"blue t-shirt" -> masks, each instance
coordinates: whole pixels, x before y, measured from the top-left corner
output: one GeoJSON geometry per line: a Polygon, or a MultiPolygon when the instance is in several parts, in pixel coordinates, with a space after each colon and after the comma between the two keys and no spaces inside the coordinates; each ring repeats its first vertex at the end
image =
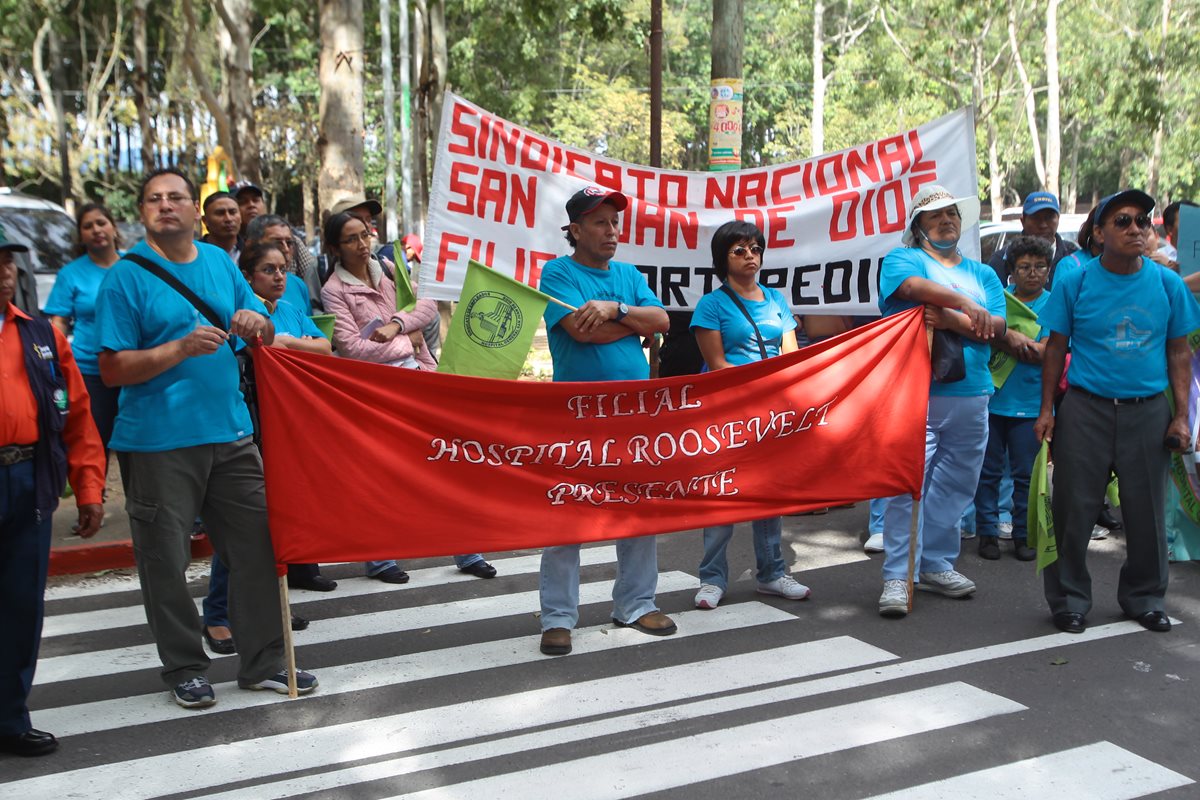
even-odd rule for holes
{"type": "Polygon", "coordinates": [[[276,336],[282,334],[298,338],[307,337],[324,339],[324,336],[312,320],[293,304],[282,297],[276,304],[275,311],[269,315],[275,327],[276,336]]]}
{"type": "Polygon", "coordinates": [[[1178,275],[1143,257],[1141,269],[1130,275],[1115,274],[1104,268],[1097,257],[1056,281],[1054,293],[1038,318],[1044,327],[1069,337],[1072,354],[1068,377],[1069,383],[1102,397],[1117,398],[1146,397],[1162,391],[1168,386],[1166,339],[1182,337],[1200,326],[1200,318],[1195,301],[1178,275]]]}
{"type": "MultiPolygon", "coordinates": [[[[718,289],[702,297],[695,308],[690,327],[719,331],[726,360],[732,365],[743,365],[761,360],[758,339],[750,322],[725,291],[718,289]]],[[[796,329],[797,325],[784,296],[775,289],[761,286],[764,296],[763,301],[754,301],[739,297],[746,309],[754,319],[763,340],[768,358],[779,355],[784,332],[796,329]]]]}
{"type": "MultiPolygon", "coordinates": [[[[1017,361],[1004,384],[996,391],[989,403],[989,412],[1000,416],[1021,418],[1036,417],[1040,414],[1041,396],[1041,364],[1033,364],[1017,361]]],[[[1036,314],[1040,314],[1050,298],[1051,291],[1043,291],[1037,298],[1025,304],[1036,314]]],[[[1043,325],[1035,341],[1042,341],[1048,337],[1049,332],[1043,325]]]]}
{"type": "MultiPolygon", "coordinates": [[[[1001,284],[994,270],[986,265],[965,257],[955,267],[946,267],[918,248],[901,247],[892,250],[884,259],[881,268],[879,306],[883,315],[889,316],[912,308],[920,304],[910,301],[904,301],[892,295],[908,277],[925,278],[966,296],[989,311],[993,316],[1006,317],[1006,305],[1001,284]]],[[[950,383],[931,382],[930,394],[941,396],[984,396],[993,394],[994,387],[988,365],[991,354],[990,345],[963,337],[966,376],[962,380],[950,383]]]]}
{"type": "Polygon", "coordinates": [[[311,299],[307,285],[304,280],[294,273],[288,272],[286,276],[285,289],[281,299],[285,300],[307,315],[313,315],[311,299]]]}
{"type": "MultiPolygon", "coordinates": [[[[549,303],[544,313],[554,368],[554,381],[646,380],[649,376],[649,364],[641,346],[641,337],[634,334],[606,344],[581,343],[575,340],[557,323],[572,312],[555,303],[549,303]]],[[[577,308],[589,300],[599,300],[623,302],[632,307],[663,306],[650,290],[644,275],[631,264],[611,260],[607,271],[584,266],[568,256],[563,256],[546,263],[542,273],[539,290],[577,308]]]]}
{"type": "Polygon", "coordinates": [[[58,274],[53,288],[43,310],[46,315],[69,318],[74,321],[72,348],[81,372],[93,376],[99,375],[96,323],[96,300],[100,285],[108,272],[108,268],[100,266],[85,254],[63,266],[58,274]]]}
{"type": "MultiPolygon", "coordinates": [[[[204,444],[231,442],[252,434],[252,425],[243,396],[238,388],[239,370],[232,350],[223,344],[215,353],[188,358],[146,382],[122,387],[117,417],[110,446],[117,451],[156,452],[204,444]]],[[[97,329],[100,349],[112,351],[145,350],[179,339],[199,326],[209,324],[189,301],[153,273],[131,262],[121,261],[111,268],[101,286],[97,303],[97,329]]],[[[197,258],[188,264],[169,263],[142,241],[130,251],[157,262],[209,304],[227,328],[235,310],[248,309],[267,315],[266,309],[226,253],[214,246],[196,242],[197,258]]]]}

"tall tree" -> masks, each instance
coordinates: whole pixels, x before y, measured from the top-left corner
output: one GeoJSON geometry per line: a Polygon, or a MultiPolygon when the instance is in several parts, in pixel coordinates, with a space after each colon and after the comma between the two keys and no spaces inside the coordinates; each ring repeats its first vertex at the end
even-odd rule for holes
{"type": "Polygon", "coordinates": [[[364,63],[363,40],[363,0],[320,0],[319,9],[321,50],[319,59],[320,95],[318,148],[321,165],[318,187],[318,201],[321,209],[330,209],[340,196],[363,192],[363,75],[364,63]]]}

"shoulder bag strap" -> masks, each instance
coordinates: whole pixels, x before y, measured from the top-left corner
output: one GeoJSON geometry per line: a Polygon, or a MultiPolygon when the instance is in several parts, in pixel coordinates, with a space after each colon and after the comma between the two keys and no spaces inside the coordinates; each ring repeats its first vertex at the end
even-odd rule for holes
{"type": "Polygon", "coordinates": [[[768,357],[764,340],[754,319],[736,293],[725,283],[719,288],[728,295],[736,306],[750,323],[754,331],[762,360],[767,360],[768,357]]]}
{"type": "MultiPolygon", "coordinates": [[[[226,324],[207,303],[175,276],[158,264],[137,254],[127,253],[122,258],[134,263],[150,272],[167,284],[190,302],[205,319],[212,325],[223,330],[226,328],[226,324]]],[[[226,340],[232,350],[236,353],[232,338],[226,340]]]]}

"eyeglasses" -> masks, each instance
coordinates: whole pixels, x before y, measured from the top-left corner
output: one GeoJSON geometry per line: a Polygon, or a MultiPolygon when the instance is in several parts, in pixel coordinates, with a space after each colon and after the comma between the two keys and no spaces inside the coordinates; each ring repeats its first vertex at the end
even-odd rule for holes
{"type": "Polygon", "coordinates": [[[273,276],[285,273],[286,271],[284,268],[272,266],[268,266],[268,267],[257,270],[260,273],[269,276],[273,276]]]}
{"type": "Polygon", "coordinates": [[[146,197],[142,201],[144,205],[157,206],[165,205],[180,206],[192,202],[192,198],[189,195],[180,193],[172,193],[168,194],[157,194],[146,197]]]}
{"type": "Polygon", "coordinates": [[[1136,224],[1139,229],[1144,230],[1149,229],[1152,223],[1149,216],[1145,214],[1139,214],[1135,218],[1127,214],[1117,214],[1112,220],[1114,227],[1120,230],[1124,230],[1132,224],[1136,224]]]}
{"type": "Polygon", "coordinates": [[[748,247],[742,245],[738,245],[730,250],[730,255],[741,258],[746,256],[748,253],[754,256],[761,256],[764,251],[761,246],[755,245],[748,247]]]}
{"type": "Polygon", "coordinates": [[[1019,272],[1028,273],[1032,272],[1039,273],[1049,272],[1049,265],[1042,263],[1044,264],[1030,265],[1019,265],[1015,266],[1014,271],[1019,272]]]}
{"type": "Polygon", "coordinates": [[[357,235],[353,235],[340,240],[340,245],[350,246],[360,242],[369,243],[371,239],[371,234],[367,232],[362,233],[357,235]]]}

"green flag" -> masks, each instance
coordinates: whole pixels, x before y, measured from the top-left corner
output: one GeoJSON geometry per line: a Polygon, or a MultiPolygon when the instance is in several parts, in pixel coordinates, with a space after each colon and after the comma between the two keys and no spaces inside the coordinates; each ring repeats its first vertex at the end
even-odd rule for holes
{"type": "Polygon", "coordinates": [[[410,312],[415,309],[417,298],[412,288],[408,272],[405,265],[402,261],[395,264],[396,306],[397,311],[410,312]]]}
{"type": "Polygon", "coordinates": [[[1048,472],[1049,442],[1044,441],[1034,463],[1030,480],[1027,525],[1028,545],[1037,552],[1037,569],[1039,573],[1047,566],[1057,561],[1057,550],[1051,506],[1051,495],[1049,487],[1048,472]]]}
{"type": "Polygon", "coordinates": [[[528,355],[536,329],[549,300],[548,296],[529,286],[506,276],[476,261],[470,260],[461,296],[443,345],[438,372],[506,379],[518,379],[528,355]]]}
{"type": "MultiPolygon", "coordinates": [[[[1005,292],[1007,327],[1023,334],[1036,341],[1041,329],[1037,319],[1037,314],[1007,290],[1005,292]]],[[[993,346],[989,365],[995,389],[1001,388],[1018,362],[1015,357],[993,346]]]]}

